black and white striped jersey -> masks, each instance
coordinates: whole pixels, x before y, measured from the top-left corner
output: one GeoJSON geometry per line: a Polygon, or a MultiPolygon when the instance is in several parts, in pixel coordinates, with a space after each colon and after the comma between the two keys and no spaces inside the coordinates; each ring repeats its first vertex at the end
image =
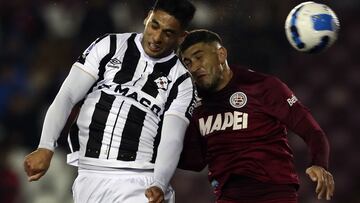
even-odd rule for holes
{"type": "Polygon", "coordinates": [[[187,121],[191,116],[194,106],[194,96],[195,90],[190,75],[174,53],[166,57],[157,59],[149,57],[144,51],[141,44],[142,34],[132,33],[110,34],[99,38],[90,45],[74,64],[97,79],[97,81],[87,94],[80,111],[76,124],[76,130],[75,134],[70,133],[70,148],[74,151],[79,151],[79,165],[84,164],[105,167],[128,168],[139,168],[144,169],[153,168],[157,154],[157,150],[161,137],[160,133],[164,115],[171,114],[181,117],[187,121]]]}

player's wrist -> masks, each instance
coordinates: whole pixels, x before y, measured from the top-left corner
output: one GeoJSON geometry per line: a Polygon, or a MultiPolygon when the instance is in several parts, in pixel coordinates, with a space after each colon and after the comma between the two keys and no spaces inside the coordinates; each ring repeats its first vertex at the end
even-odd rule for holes
{"type": "Polygon", "coordinates": [[[41,143],[39,144],[37,149],[40,150],[48,150],[54,152],[57,146],[57,143],[41,143]]]}
{"type": "Polygon", "coordinates": [[[149,187],[157,187],[162,190],[162,191],[165,195],[166,189],[167,191],[167,186],[166,185],[159,182],[160,181],[156,181],[149,187]]]}
{"type": "Polygon", "coordinates": [[[39,147],[37,150],[45,153],[52,154],[54,153],[54,150],[53,150],[46,148],[39,147]]]}

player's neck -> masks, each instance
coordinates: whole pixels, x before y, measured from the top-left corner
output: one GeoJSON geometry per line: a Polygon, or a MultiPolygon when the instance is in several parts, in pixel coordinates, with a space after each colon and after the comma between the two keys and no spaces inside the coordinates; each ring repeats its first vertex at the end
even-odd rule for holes
{"type": "Polygon", "coordinates": [[[226,62],[224,65],[223,63],[223,69],[221,78],[221,82],[220,83],[216,89],[216,91],[219,91],[226,87],[231,80],[233,76],[233,72],[232,71],[226,62]]]}

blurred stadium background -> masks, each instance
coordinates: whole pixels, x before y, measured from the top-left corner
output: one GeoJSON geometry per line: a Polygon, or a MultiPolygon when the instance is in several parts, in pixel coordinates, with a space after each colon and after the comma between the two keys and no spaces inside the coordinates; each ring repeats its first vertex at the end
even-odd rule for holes
{"type": "MultiPolygon", "coordinates": [[[[23,156],[35,149],[38,143],[44,115],[74,61],[95,38],[108,32],[141,32],[143,28],[142,22],[153,2],[148,0],[91,0],[87,1],[73,0],[52,1],[48,0],[0,0],[0,182],[0,203],[18,202],[23,203],[63,203],[72,202],[71,185],[77,170],[65,164],[66,144],[63,135],[49,171],[41,182],[28,183],[22,167],[23,156]]],[[[341,28],[339,38],[333,47],[321,54],[311,55],[296,52],[287,42],[283,28],[286,17],[291,8],[303,1],[291,0],[193,0],[198,9],[192,28],[206,28],[217,32],[222,36],[230,54],[229,63],[248,65],[255,70],[276,75],[288,84],[295,92],[300,100],[309,107],[315,117],[326,132],[331,142],[331,154],[330,169],[334,175],[336,183],[335,196],[331,202],[342,203],[359,203],[360,173],[359,138],[357,134],[360,128],[360,65],[359,54],[356,50],[360,48],[360,0],[316,1],[328,4],[337,14],[340,20],[341,28]]],[[[201,173],[193,173],[178,171],[173,181],[179,203],[211,203],[213,198],[208,185],[205,170],[201,173]]],[[[314,192],[315,187],[305,175],[304,171],[308,165],[308,153],[304,142],[291,132],[289,136],[296,159],[297,170],[301,177],[300,203],[326,202],[316,200],[314,192]]]]}

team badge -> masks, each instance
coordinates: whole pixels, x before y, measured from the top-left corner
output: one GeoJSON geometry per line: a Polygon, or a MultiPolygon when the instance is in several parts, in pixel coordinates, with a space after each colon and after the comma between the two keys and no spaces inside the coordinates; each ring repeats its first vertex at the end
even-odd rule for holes
{"type": "Polygon", "coordinates": [[[166,90],[168,89],[168,85],[172,82],[167,78],[168,77],[162,76],[153,81],[156,83],[156,84],[158,88],[159,89],[166,90]]]}
{"type": "Polygon", "coordinates": [[[247,101],[247,96],[242,92],[234,92],[236,93],[232,94],[229,100],[230,104],[235,108],[241,108],[246,105],[247,101]]]}

